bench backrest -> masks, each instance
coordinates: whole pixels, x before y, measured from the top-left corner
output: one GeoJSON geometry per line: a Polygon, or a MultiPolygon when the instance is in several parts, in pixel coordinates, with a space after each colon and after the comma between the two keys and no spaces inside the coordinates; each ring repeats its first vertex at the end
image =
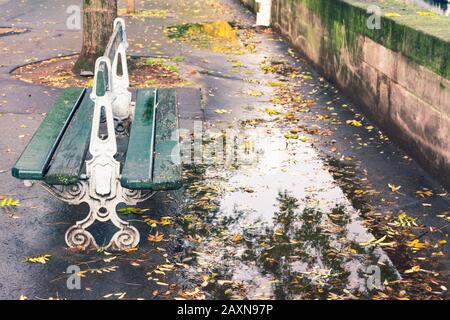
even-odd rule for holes
{"type": "Polygon", "coordinates": [[[113,94],[112,90],[113,86],[113,80],[111,74],[112,65],[110,59],[107,57],[101,57],[97,59],[95,69],[95,77],[92,92],[90,96],[91,100],[95,103],[90,144],[89,149],[92,156],[103,155],[108,154],[113,156],[117,153],[117,148],[115,132],[115,127],[113,115],[113,94]],[[101,129],[105,126],[102,123],[102,114],[106,119],[106,131],[101,129]]]}
{"type": "Polygon", "coordinates": [[[126,27],[124,19],[118,17],[114,22],[114,31],[110,38],[109,42],[105,51],[104,57],[108,57],[111,62],[111,91],[113,95],[113,110],[115,118],[121,120],[128,118],[130,116],[131,98],[131,94],[128,89],[130,85],[127,58],[127,50],[129,46],[126,31],[126,27]]]}
{"type": "Polygon", "coordinates": [[[128,46],[125,23],[122,18],[117,18],[114,23],[114,31],[109,41],[105,54],[96,61],[93,89],[90,95],[91,100],[95,103],[95,107],[92,125],[90,147],[90,152],[93,156],[109,154],[114,156],[117,150],[114,119],[121,120],[129,118],[131,114],[131,100],[132,96],[129,90],[129,81],[126,51],[128,46]],[[106,129],[104,124],[100,123],[102,116],[106,117],[106,129]],[[118,71],[120,64],[123,73],[119,75],[118,71]]]}
{"type": "Polygon", "coordinates": [[[113,61],[118,50],[120,44],[124,44],[127,48],[128,47],[128,43],[127,39],[125,21],[121,18],[117,18],[114,22],[114,30],[112,36],[111,36],[104,55],[110,58],[111,61],[113,61]]]}
{"type": "MultiPolygon", "coordinates": [[[[125,82],[128,89],[129,85],[129,79],[127,62],[126,55],[126,51],[129,46],[127,38],[125,22],[123,18],[117,18],[114,22],[114,31],[110,39],[105,52],[104,56],[109,58],[111,62],[112,66],[112,76],[117,79],[121,82],[125,82]],[[120,62],[122,65],[122,75],[119,75],[119,70],[120,62]]],[[[117,86],[117,80],[116,83],[117,86]]]]}

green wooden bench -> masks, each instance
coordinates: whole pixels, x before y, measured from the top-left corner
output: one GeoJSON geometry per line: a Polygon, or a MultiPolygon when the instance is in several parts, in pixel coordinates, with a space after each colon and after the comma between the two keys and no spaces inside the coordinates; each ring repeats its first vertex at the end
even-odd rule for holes
{"type": "MultiPolygon", "coordinates": [[[[45,189],[64,201],[72,204],[89,203],[90,211],[88,217],[69,229],[66,234],[66,241],[69,247],[85,249],[98,246],[94,238],[86,229],[96,221],[104,222],[112,221],[119,229],[108,244],[107,249],[126,250],[137,246],[140,239],[137,229],[120,219],[116,212],[117,205],[123,203],[134,205],[147,199],[156,191],[175,190],[182,186],[178,120],[178,110],[177,91],[173,89],[137,89],[136,98],[130,109],[134,114],[129,131],[129,139],[125,159],[122,163],[116,160],[117,148],[115,125],[114,102],[117,96],[113,82],[115,78],[113,74],[115,64],[106,55],[97,61],[93,88],[68,88],[63,91],[12,169],[13,176],[22,180],[39,181],[45,189]]],[[[125,33],[123,20],[114,24],[121,27],[125,33]]]]}
{"type": "MultiPolygon", "coordinates": [[[[92,89],[74,88],[67,88],[62,92],[57,101],[36,132],[12,169],[13,176],[22,180],[38,180],[54,186],[72,186],[84,179],[83,167],[87,156],[90,140],[94,107],[94,103],[89,96],[92,89]]],[[[130,135],[126,157],[120,179],[122,187],[129,189],[142,190],[175,190],[181,188],[181,164],[178,130],[178,113],[175,89],[137,89],[137,93],[135,116],[131,126],[130,135]]]]}

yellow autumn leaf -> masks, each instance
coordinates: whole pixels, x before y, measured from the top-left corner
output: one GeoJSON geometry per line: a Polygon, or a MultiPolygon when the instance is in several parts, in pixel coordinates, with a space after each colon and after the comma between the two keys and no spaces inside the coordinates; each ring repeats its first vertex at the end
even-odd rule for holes
{"type": "Polygon", "coordinates": [[[363,247],[371,245],[376,241],[376,238],[372,237],[371,239],[365,242],[359,244],[363,247]]]}
{"type": "Polygon", "coordinates": [[[215,113],[220,114],[224,114],[231,113],[231,111],[226,109],[217,109],[216,108],[215,113]]]}
{"type": "Polygon", "coordinates": [[[419,15],[422,16],[435,16],[436,14],[430,11],[419,11],[415,13],[419,15]]]}
{"type": "Polygon", "coordinates": [[[299,139],[300,141],[306,143],[307,142],[307,138],[305,136],[301,136],[299,139]]]}
{"type": "Polygon", "coordinates": [[[407,245],[408,246],[416,250],[422,249],[426,247],[426,244],[417,239],[413,240],[406,243],[407,245]]]}
{"type": "Polygon", "coordinates": [[[237,233],[238,234],[236,234],[232,237],[232,241],[236,243],[237,243],[241,242],[242,238],[242,237],[241,235],[237,233]]]}
{"type": "Polygon", "coordinates": [[[359,121],[352,119],[354,120],[347,120],[346,123],[352,126],[359,127],[363,126],[361,125],[363,124],[359,121]]]}
{"type": "Polygon", "coordinates": [[[420,272],[421,268],[422,267],[415,265],[417,266],[414,266],[410,269],[406,270],[404,273],[406,274],[420,272]]]}
{"type": "Polygon", "coordinates": [[[383,242],[387,237],[387,235],[386,235],[381,238],[375,241],[374,244],[379,244],[383,242]]]}
{"type": "Polygon", "coordinates": [[[403,211],[399,213],[397,220],[398,220],[397,224],[399,224],[403,227],[406,227],[417,226],[416,220],[418,219],[414,218],[413,218],[409,216],[404,212],[403,211]]]}
{"type": "Polygon", "coordinates": [[[445,254],[441,251],[437,252],[433,252],[432,254],[432,257],[443,257],[445,254]]]}
{"type": "Polygon", "coordinates": [[[50,259],[51,255],[46,254],[44,255],[33,256],[27,257],[25,258],[26,262],[40,264],[46,264],[50,259]]]}
{"type": "Polygon", "coordinates": [[[277,82],[269,81],[267,84],[272,87],[282,87],[286,85],[285,83],[281,82],[277,82]]]}
{"type": "Polygon", "coordinates": [[[266,108],[265,111],[268,115],[279,115],[280,113],[280,111],[274,109],[268,108],[266,108]]]}
{"type": "Polygon", "coordinates": [[[258,97],[263,95],[264,94],[260,91],[254,90],[245,90],[247,91],[242,91],[242,93],[250,96],[258,97]]]}
{"type": "Polygon", "coordinates": [[[287,139],[291,139],[298,140],[299,138],[300,137],[296,134],[294,134],[288,133],[283,136],[287,139]]]}
{"type": "Polygon", "coordinates": [[[170,217],[162,217],[159,222],[159,224],[163,226],[172,225],[173,223],[173,219],[170,217]]]}
{"type": "Polygon", "coordinates": [[[0,196],[0,199],[3,199],[0,204],[1,207],[11,207],[20,206],[20,200],[14,200],[13,198],[9,197],[0,196]]]}
{"type": "Polygon", "coordinates": [[[148,218],[143,221],[148,225],[152,227],[157,227],[157,226],[159,222],[159,221],[152,219],[148,218]]]}
{"type": "Polygon", "coordinates": [[[383,242],[386,240],[387,236],[388,235],[386,235],[381,238],[377,240],[376,238],[372,237],[369,241],[361,243],[360,242],[360,246],[364,247],[369,246],[373,246],[390,247],[394,247],[396,246],[396,242],[383,242]]]}

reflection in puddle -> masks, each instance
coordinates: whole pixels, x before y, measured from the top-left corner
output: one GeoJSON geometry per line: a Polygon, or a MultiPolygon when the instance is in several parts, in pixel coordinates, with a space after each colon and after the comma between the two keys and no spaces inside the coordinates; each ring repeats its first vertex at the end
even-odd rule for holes
{"type": "Polygon", "coordinates": [[[272,128],[252,129],[245,133],[252,137],[257,156],[249,163],[236,165],[233,169],[215,165],[191,168],[189,174],[191,181],[187,182],[189,200],[186,205],[183,218],[187,241],[186,246],[190,245],[195,256],[195,267],[204,279],[203,288],[212,298],[289,299],[311,299],[370,298],[384,280],[396,279],[398,275],[385,254],[378,247],[362,248],[359,244],[369,240],[373,237],[365,230],[355,211],[311,145],[300,141],[287,140],[279,130],[272,128]],[[381,269],[381,279],[374,279],[365,272],[370,265],[372,270],[381,269]]]}
{"type": "Polygon", "coordinates": [[[210,50],[217,53],[232,54],[242,54],[255,49],[253,44],[250,44],[248,40],[251,36],[247,31],[243,31],[241,35],[238,29],[232,26],[229,22],[221,20],[207,23],[191,23],[170,27],[166,30],[167,34],[170,39],[180,39],[180,40],[188,43],[197,49],[210,50]]]}

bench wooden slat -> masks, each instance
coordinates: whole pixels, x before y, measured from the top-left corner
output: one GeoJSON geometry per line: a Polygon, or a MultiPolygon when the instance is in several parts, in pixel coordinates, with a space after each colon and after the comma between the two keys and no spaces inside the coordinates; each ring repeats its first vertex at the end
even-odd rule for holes
{"type": "Polygon", "coordinates": [[[28,180],[43,180],[43,179],[53,155],[73,115],[79,106],[82,99],[85,95],[85,89],[81,88],[67,88],[62,93],[53,107],[41,124],[12,170],[13,176],[19,179],[28,180]]]}
{"type": "Polygon", "coordinates": [[[155,147],[153,171],[153,184],[152,189],[156,191],[161,190],[175,190],[181,188],[182,184],[181,173],[182,175],[181,164],[180,141],[179,133],[178,104],[177,93],[175,89],[160,89],[158,92],[158,100],[156,112],[155,147]]]}
{"type": "Polygon", "coordinates": [[[153,161],[154,141],[155,119],[155,111],[157,90],[153,89],[137,90],[136,99],[135,113],[131,129],[130,138],[128,146],[127,154],[121,178],[121,183],[124,188],[133,189],[152,189],[152,175],[153,161]]]}
{"type": "Polygon", "coordinates": [[[45,177],[45,181],[51,185],[72,185],[77,183],[80,178],[81,172],[89,145],[92,126],[92,122],[94,109],[94,102],[89,98],[93,88],[87,90],[86,94],[73,118],[72,122],[70,123],[55,155],[48,172],[45,177]]]}

